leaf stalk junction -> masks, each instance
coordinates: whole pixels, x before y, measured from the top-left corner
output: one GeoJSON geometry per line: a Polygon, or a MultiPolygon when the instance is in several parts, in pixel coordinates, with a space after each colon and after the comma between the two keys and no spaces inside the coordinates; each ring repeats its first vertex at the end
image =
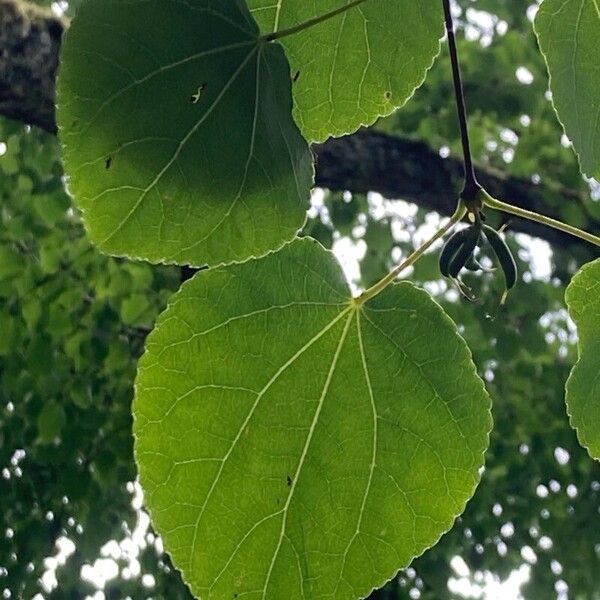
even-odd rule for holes
{"type": "MultiPolygon", "coordinates": [[[[447,223],[380,281],[361,294],[354,302],[361,304],[377,295],[393,282],[402,271],[415,264],[434,243],[452,230],[455,225],[467,215],[471,224],[481,224],[485,219],[483,209],[487,207],[546,225],[579,238],[600,248],[600,237],[555,219],[507,203],[492,197],[477,181],[470,145],[466,107],[453,19],[451,11],[450,0],[442,0],[446,30],[452,69],[452,74],[463,155],[464,169],[464,185],[460,194],[456,210],[447,223]]],[[[514,261],[507,246],[508,255],[504,257],[509,270],[514,267],[514,261]]],[[[461,290],[464,286],[460,280],[456,280],[461,290]]],[[[357,0],[354,5],[359,4],[361,0],[357,0]]],[[[502,301],[507,297],[505,292],[502,301]]],[[[468,259],[473,259],[472,254],[468,259]]]]}

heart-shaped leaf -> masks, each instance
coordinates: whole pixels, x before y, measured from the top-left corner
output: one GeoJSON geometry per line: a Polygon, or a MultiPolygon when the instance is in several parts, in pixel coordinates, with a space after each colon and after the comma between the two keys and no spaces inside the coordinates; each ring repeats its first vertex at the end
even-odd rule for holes
{"type": "Polygon", "coordinates": [[[354,132],[362,125],[369,125],[403,105],[423,81],[440,49],[440,39],[443,34],[442,3],[438,0],[367,0],[358,3],[347,0],[321,0],[315,3],[304,0],[248,0],[248,4],[264,33],[286,30],[351,4],[357,5],[333,18],[281,40],[290,61],[294,78],[293,90],[296,119],[304,135],[311,141],[322,141],[331,136],[339,136],[354,132]]]}
{"type": "Polygon", "coordinates": [[[90,237],[107,253],[143,258],[152,261],[199,265],[245,260],[277,248],[294,237],[303,223],[314,172],[309,149],[293,121],[289,65],[280,46],[261,39],[256,25],[242,0],[151,0],[142,3],[123,0],[89,0],[81,6],[63,44],[58,91],[58,119],[70,189],[83,213],[90,237]]]}
{"type": "Polygon", "coordinates": [[[194,594],[204,599],[356,598],[365,596],[438,540],[463,510],[479,479],[491,424],[489,398],[455,326],[428,294],[408,283],[395,284],[367,303],[352,300],[339,265],[317,242],[303,238],[264,258],[200,273],[182,287],[158,321],[139,366],[134,407],[137,464],[153,523],[194,594]]]}
{"type": "Polygon", "coordinates": [[[588,451],[592,457],[600,460],[600,259],[584,266],[572,280],[566,291],[566,301],[572,318],[577,326],[579,341],[579,359],[572,371],[566,386],[566,403],[572,426],[576,429],[579,441],[588,451]]]}
{"type": "Polygon", "coordinates": [[[535,30],[548,67],[554,106],[567,135],[571,139],[578,154],[583,172],[591,177],[600,177],[600,68],[600,45],[598,41],[600,34],[600,0],[544,0],[535,19],[535,30]]]}

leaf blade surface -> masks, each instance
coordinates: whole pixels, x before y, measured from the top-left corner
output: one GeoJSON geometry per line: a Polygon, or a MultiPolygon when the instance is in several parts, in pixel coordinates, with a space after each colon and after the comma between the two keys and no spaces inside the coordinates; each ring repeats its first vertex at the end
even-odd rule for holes
{"type": "MultiPolygon", "coordinates": [[[[367,1],[331,19],[281,40],[290,61],[296,80],[293,85],[296,119],[304,135],[311,141],[323,141],[329,137],[354,133],[360,126],[373,124],[377,118],[388,115],[404,104],[421,84],[439,51],[443,28],[441,3],[431,0],[392,2],[377,0],[367,1]]],[[[248,4],[264,34],[283,31],[329,13],[350,3],[345,0],[322,0],[316,3],[299,0],[249,0],[248,4]]]]}
{"type": "Polygon", "coordinates": [[[360,308],[352,299],[335,258],[312,240],[300,240],[263,259],[209,271],[185,284],[150,336],[136,384],[135,416],[136,454],[146,498],[154,523],[194,593],[204,598],[228,598],[237,593],[259,598],[359,597],[383,583],[438,539],[449,528],[476,487],[491,424],[489,400],[464,344],[450,320],[425,293],[406,283],[398,284],[360,308]],[[439,342],[432,349],[430,335],[439,342]]]}
{"type": "Polygon", "coordinates": [[[566,300],[570,314],[576,325],[579,337],[578,346],[579,358],[570,375],[566,385],[566,402],[571,424],[576,429],[580,444],[585,447],[593,458],[600,460],[600,284],[600,259],[584,266],[572,280],[566,291],[566,300]]]}
{"type": "Polygon", "coordinates": [[[598,0],[544,0],[536,16],[535,29],[550,75],[550,85],[557,114],[578,155],[582,171],[589,177],[600,177],[600,71],[597,66],[600,62],[600,47],[597,42],[600,31],[600,5],[598,0]]]}
{"type": "Polygon", "coordinates": [[[277,248],[293,238],[303,224],[314,173],[310,151],[292,119],[289,67],[280,45],[261,43],[256,25],[243,2],[204,0],[134,3],[92,0],[84,3],[65,39],[58,86],[58,119],[69,186],[83,215],[90,237],[104,252],[160,262],[199,265],[241,261],[277,248]]]}

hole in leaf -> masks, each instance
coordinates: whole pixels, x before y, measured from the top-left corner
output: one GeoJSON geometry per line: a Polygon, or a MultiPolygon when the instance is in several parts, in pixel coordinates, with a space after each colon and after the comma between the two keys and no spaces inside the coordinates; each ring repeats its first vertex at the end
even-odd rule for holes
{"type": "Polygon", "coordinates": [[[195,93],[191,95],[191,100],[192,104],[196,104],[200,101],[203,92],[206,87],[206,83],[202,83],[197,89],[196,93],[195,93]]]}

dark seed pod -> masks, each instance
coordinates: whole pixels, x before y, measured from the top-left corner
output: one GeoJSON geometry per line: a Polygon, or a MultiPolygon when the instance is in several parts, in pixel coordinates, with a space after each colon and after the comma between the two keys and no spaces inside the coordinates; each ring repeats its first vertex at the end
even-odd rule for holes
{"type": "Polygon", "coordinates": [[[449,238],[449,239],[444,246],[440,255],[439,266],[441,274],[445,277],[449,277],[449,269],[450,263],[463,244],[468,235],[470,228],[466,228],[459,231],[449,238]]]}
{"type": "Polygon", "coordinates": [[[495,271],[495,267],[488,268],[483,265],[472,255],[465,264],[465,268],[473,272],[477,272],[481,271],[485,273],[490,273],[495,271]]]}
{"type": "MultiPolygon", "coordinates": [[[[467,260],[465,264],[465,268],[473,272],[477,272],[481,271],[486,272],[493,271],[493,269],[489,269],[485,267],[475,258],[475,254],[472,254],[467,260]]],[[[480,225],[479,235],[477,241],[476,248],[482,248],[485,241],[480,225]]],[[[483,221],[484,215],[480,214],[481,221],[483,221]]]]}
{"type": "Polygon", "coordinates": [[[463,242],[459,249],[451,260],[448,268],[449,276],[453,278],[457,277],[459,273],[465,265],[468,259],[471,258],[479,240],[480,230],[479,226],[476,224],[466,229],[467,233],[463,242]]]}
{"type": "Polygon", "coordinates": [[[483,231],[495,254],[504,273],[506,288],[507,292],[516,284],[517,278],[517,267],[513,256],[509,248],[506,243],[495,230],[484,224],[483,231]]]}
{"type": "Polygon", "coordinates": [[[464,266],[464,267],[470,271],[474,272],[478,272],[479,271],[484,270],[482,266],[472,254],[467,260],[464,266]]]}

